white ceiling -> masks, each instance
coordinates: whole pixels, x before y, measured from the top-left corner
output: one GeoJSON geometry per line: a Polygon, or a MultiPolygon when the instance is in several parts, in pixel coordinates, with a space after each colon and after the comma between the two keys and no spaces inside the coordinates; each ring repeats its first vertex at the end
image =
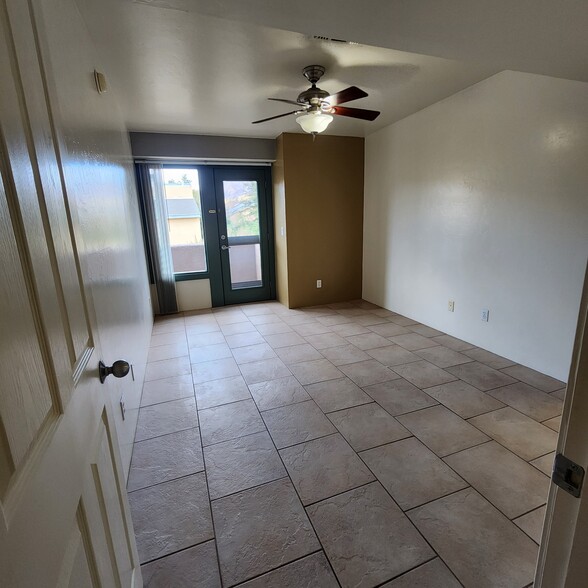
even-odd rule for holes
{"type": "MultiPolygon", "coordinates": [[[[297,0],[293,2],[262,0],[76,0],[97,47],[108,82],[119,99],[129,129],[137,131],[174,132],[238,136],[274,137],[283,132],[301,132],[293,116],[253,126],[250,121],[287,112],[295,108],[265,100],[268,96],[293,99],[309,85],[300,73],[303,66],[315,63],[325,65],[328,71],[318,86],[332,93],[354,84],[368,92],[369,97],[348,105],[380,110],[382,115],[373,123],[339,117],[329,126],[328,134],[363,136],[404,117],[512,65],[502,60],[481,59],[476,63],[469,60],[467,50],[457,51],[450,42],[435,50],[444,35],[424,36],[421,45],[437,55],[460,57],[460,61],[385,48],[318,41],[309,36],[315,34],[384,45],[419,50],[419,42],[407,42],[409,28],[420,24],[407,17],[409,4],[430,4],[431,0],[414,3],[367,0],[359,2],[297,0]],[[404,35],[383,34],[396,28],[388,20],[391,8],[403,5],[406,31],[404,35]],[[339,10],[327,11],[329,5],[336,5],[339,10]]],[[[437,15],[437,26],[443,28],[444,16],[437,10],[422,20],[427,29],[437,15]]],[[[444,0],[445,6],[461,4],[463,0],[444,0]]],[[[460,44],[468,45],[461,34],[460,44]]],[[[458,34],[454,20],[453,35],[458,34]]]]}

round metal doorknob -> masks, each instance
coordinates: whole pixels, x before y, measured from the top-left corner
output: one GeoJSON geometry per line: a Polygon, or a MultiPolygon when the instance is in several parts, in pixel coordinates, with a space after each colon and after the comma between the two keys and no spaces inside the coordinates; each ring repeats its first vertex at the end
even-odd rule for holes
{"type": "Polygon", "coordinates": [[[124,360],[117,360],[110,366],[106,366],[101,360],[99,363],[99,375],[101,383],[105,383],[104,382],[107,376],[111,374],[118,378],[122,378],[126,376],[130,370],[130,366],[128,362],[124,360]]]}

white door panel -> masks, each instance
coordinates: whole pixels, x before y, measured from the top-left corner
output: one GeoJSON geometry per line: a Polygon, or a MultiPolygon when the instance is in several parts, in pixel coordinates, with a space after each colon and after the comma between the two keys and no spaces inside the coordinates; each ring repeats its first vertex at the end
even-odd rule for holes
{"type": "Polygon", "coordinates": [[[27,287],[20,263],[19,253],[12,226],[3,182],[0,177],[0,297],[3,307],[0,317],[0,333],[11,333],[9,344],[3,340],[2,347],[3,382],[0,397],[0,414],[13,416],[9,419],[3,418],[0,422],[0,453],[0,495],[4,495],[11,479],[52,408],[53,404],[45,371],[42,352],[38,341],[34,320],[27,297],[27,287]],[[29,369],[22,368],[29,365],[29,369]]]}
{"type": "Polygon", "coordinates": [[[126,502],[126,492],[124,482],[117,476],[120,469],[116,467],[116,452],[113,446],[106,412],[104,412],[98,433],[95,461],[92,465],[92,480],[100,508],[101,520],[88,520],[92,528],[103,526],[109,534],[107,541],[109,548],[112,568],[116,570],[116,577],[121,579],[120,584],[124,586],[130,585],[133,565],[132,547],[129,542],[130,535],[124,516],[124,510],[126,502]]]}
{"type": "MultiPolygon", "coordinates": [[[[49,107],[42,65],[39,61],[40,54],[37,50],[38,41],[33,27],[13,26],[9,31],[15,51],[16,61],[12,66],[18,70],[18,88],[21,100],[21,124],[15,119],[9,148],[14,150],[17,144],[23,155],[26,148],[32,164],[30,172],[36,188],[29,193],[38,197],[31,204],[39,209],[35,217],[37,233],[31,233],[32,226],[25,226],[26,235],[37,234],[42,248],[44,239],[49,263],[46,272],[52,272],[58,298],[56,311],[60,314],[63,336],[69,352],[70,367],[81,361],[88,348],[93,346],[86,306],[85,294],[74,241],[72,237],[72,222],[61,168],[58,164],[60,159],[53,119],[49,107]]],[[[6,7],[12,22],[26,23],[30,14],[28,2],[9,2],[6,7]]],[[[20,200],[23,190],[18,190],[20,200]]]]}
{"type": "Polygon", "coordinates": [[[83,513],[79,511],[72,529],[69,542],[62,562],[62,566],[57,585],[60,588],[73,588],[78,586],[91,587],[98,587],[100,585],[94,562],[92,560],[86,546],[88,542],[84,540],[83,532],[84,526],[83,513]]]}
{"type": "Polygon", "coordinates": [[[96,328],[91,291],[84,282],[76,247],[76,218],[68,200],[59,151],[58,131],[54,123],[31,4],[21,0],[0,0],[0,149],[0,362],[2,373],[0,387],[0,583],[13,587],[52,586],[130,586],[141,581],[111,405],[108,397],[109,381],[100,385],[97,364],[102,352],[96,328]]]}
{"type": "Polygon", "coordinates": [[[0,204],[1,208],[3,257],[2,272],[2,331],[3,335],[2,364],[8,366],[1,396],[2,417],[11,463],[10,481],[21,467],[26,454],[33,449],[34,442],[60,413],[60,385],[64,395],[69,395],[68,372],[70,368],[51,267],[47,262],[49,257],[36,190],[34,173],[30,160],[16,87],[11,86],[10,44],[5,30],[0,30],[0,70],[3,81],[0,97],[0,119],[2,126],[3,152],[0,204]]]}

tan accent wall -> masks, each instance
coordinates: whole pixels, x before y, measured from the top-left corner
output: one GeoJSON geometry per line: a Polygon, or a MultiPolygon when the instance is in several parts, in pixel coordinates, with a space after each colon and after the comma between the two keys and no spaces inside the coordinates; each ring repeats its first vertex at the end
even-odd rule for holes
{"type": "Polygon", "coordinates": [[[281,280],[286,286],[287,294],[279,294],[280,301],[292,308],[361,298],[362,281],[364,159],[364,139],[354,137],[318,136],[314,142],[309,134],[282,134],[278,140],[278,161],[283,162],[274,167],[274,182],[283,184],[284,213],[278,212],[281,194],[274,184],[276,223],[276,251],[280,242],[286,240],[281,252],[277,254],[277,276],[287,274],[287,280],[281,280]],[[285,221],[285,237],[281,236],[282,219],[285,221]],[[322,279],[322,288],[318,289],[315,282],[322,279]],[[278,168],[283,164],[283,172],[278,168]]]}
{"type": "Polygon", "coordinates": [[[286,230],[286,210],[284,176],[283,143],[283,136],[280,136],[277,141],[277,145],[276,160],[272,167],[273,191],[273,200],[275,235],[276,287],[278,300],[287,307],[289,305],[288,294],[288,264],[286,230]]]}

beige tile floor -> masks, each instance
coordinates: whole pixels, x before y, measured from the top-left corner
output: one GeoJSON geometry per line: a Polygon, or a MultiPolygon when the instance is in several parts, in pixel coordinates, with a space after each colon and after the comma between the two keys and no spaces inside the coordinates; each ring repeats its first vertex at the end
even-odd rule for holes
{"type": "Polygon", "coordinates": [[[128,486],[145,587],[329,587],[524,588],[532,583],[549,481],[548,477],[560,423],[564,383],[369,303],[358,301],[290,311],[275,301],[160,318],[154,326],[128,486]]]}

